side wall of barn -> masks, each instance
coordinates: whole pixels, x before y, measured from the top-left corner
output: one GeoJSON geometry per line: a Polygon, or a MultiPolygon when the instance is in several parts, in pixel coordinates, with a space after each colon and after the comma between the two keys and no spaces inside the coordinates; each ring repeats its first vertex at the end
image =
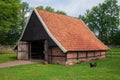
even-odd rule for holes
{"type": "Polygon", "coordinates": [[[79,63],[87,62],[92,60],[101,59],[106,57],[106,51],[76,51],[72,52],[74,51],[70,52],[64,53],[57,47],[53,47],[49,48],[48,58],[49,62],[50,63],[60,64],[67,65],[73,65],[79,63]]]}
{"type": "Polygon", "coordinates": [[[67,54],[67,58],[66,65],[73,65],[77,63],[81,63],[93,60],[102,59],[106,57],[106,51],[80,51],[76,52],[68,52],[67,54]]]}
{"type": "Polygon", "coordinates": [[[51,47],[50,49],[49,47],[48,58],[49,63],[52,63],[65,65],[65,55],[66,57],[65,53],[64,53],[57,47],[51,47]]]}
{"type": "MultiPolygon", "coordinates": [[[[87,62],[88,61],[92,60],[101,59],[106,57],[106,51],[73,51],[65,53],[62,52],[60,48],[56,47],[49,47],[48,52],[48,62],[51,63],[66,65],[73,65],[77,63],[87,62]]],[[[27,42],[19,42],[18,45],[18,50],[17,59],[24,60],[28,60],[29,58],[29,43],[27,42]]]]}

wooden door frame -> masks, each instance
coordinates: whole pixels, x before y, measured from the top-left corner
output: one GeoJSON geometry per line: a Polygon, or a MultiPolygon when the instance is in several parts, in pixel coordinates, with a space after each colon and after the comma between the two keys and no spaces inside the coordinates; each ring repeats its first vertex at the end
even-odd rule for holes
{"type": "Polygon", "coordinates": [[[44,43],[44,51],[45,59],[45,63],[48,63],[48,40],[45,40],[44,43]]]}

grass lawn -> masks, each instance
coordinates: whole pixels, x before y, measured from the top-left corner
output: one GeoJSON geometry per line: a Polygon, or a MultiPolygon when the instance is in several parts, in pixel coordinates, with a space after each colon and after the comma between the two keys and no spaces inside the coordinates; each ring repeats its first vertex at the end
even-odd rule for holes
{"type": "Polygon", "coordinates": [[[110,55],[111,52],[112,51],[112,56],[113,55],[120,55],[120,48],[113,48],[109,49],[112,50],[110,51],[107,51],[107,55],[110,55]]]}
{"type": "MultiPolygon", "coordinates": [[[[111,57],[113,58],[107,57],[106,59],[102,60],[98,60],[97,63],[97,67],[93,68],[91,68],[89,67],[89,63],[79,64],[72,66],[65,66],[52,64],[44,65],[40,63],[24,65],[12,67],[6,68],[0,68],[0,80],[120,80],[120,56],[120,52],[118,52],[117,55],[119,55],[118,57],[111,57]]],[[[15,54],[9,53],[11,54],[0,54],[0,63],[8,61],[15,60],[16,58],[16,54],[15,54]]],[[[116,53],[115,51],[113,54],[113,56],[115,52],[116,53]]],[[[120,49],[116,49],[119,50],[120,50],[120,49]]]]}
{"type": "Polygon", "coordinates": [[[12,67],[8,68],[4,68],[0,69],[0,80],[120,80],[120,57],[116,57],[118,58],[105,58],[107,59],[97,61],[98,66],[94,68],[90,68],[89,65],[89,63],[79,64],[72,66],[65,66],[52,64],[44,65],[40,63],[25,65],[12,67]]]}
{"type": "Polygon", "coordinates": [[[16,60],[16,54],[14,53],[0,53],[0,63],[3,63],[4,62],[16,60]]]}
{"type": "Polygon", "coordinates": [[[120,52],[120,48],[112,48],[110,49],[114,52],[120,52]]]}

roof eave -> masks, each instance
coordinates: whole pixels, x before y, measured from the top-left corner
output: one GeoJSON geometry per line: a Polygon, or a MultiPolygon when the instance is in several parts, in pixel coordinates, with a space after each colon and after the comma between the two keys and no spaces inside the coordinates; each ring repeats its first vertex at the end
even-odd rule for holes
{"type": "Polygon", "coordinates": [[[104,49],[102,50],[69,50],[66,52],[80,52],[91,51],[108,51],[110,49],[104,49]]]}

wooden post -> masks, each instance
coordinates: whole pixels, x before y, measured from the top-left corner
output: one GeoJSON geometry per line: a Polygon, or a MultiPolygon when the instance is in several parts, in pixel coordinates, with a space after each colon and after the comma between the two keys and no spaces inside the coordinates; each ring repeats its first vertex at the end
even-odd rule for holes
{"type": "Polygon", "coordinates": [[[100,57],[101,55],[101,50],[100,52],[100,57]]]}
{"type": "Polygon", "coordinates": [[[110,55],[112,59],[112,50],[110,50],[110,55]]]}
{"type": "Polygon", "coordinates": [[[45,60],[45,64],[48,64],[48,41],[46,39],[44,42],[44,50],[45,60]]]}
{"type": "Polygon", "coordinates": [[[88,52],[86,50],[86,60],[88,57],[88,52]]]}
{"type": "Polygon", "coordinates": [[[79,54],[77,50],[77,61],[79,58],[79,54]]]}
{"type": "Polygon", "coordinates": [[[51,48],[51,64],[52,62],[52,46],[51,48]]]}
{"type": "Polygon", "coordinates": [[[65,53],[65,63],[67,60],[67,53],[65,53]]]}
{"type": "Polygon", "coordinates": [[[94,52],[94,58],[95,56],[95,50],[94,52]]]}
{"type": "Polygon", "coordinates": [[[29,42],[29,58],[31,61],[31,42],[29,42]]]}

